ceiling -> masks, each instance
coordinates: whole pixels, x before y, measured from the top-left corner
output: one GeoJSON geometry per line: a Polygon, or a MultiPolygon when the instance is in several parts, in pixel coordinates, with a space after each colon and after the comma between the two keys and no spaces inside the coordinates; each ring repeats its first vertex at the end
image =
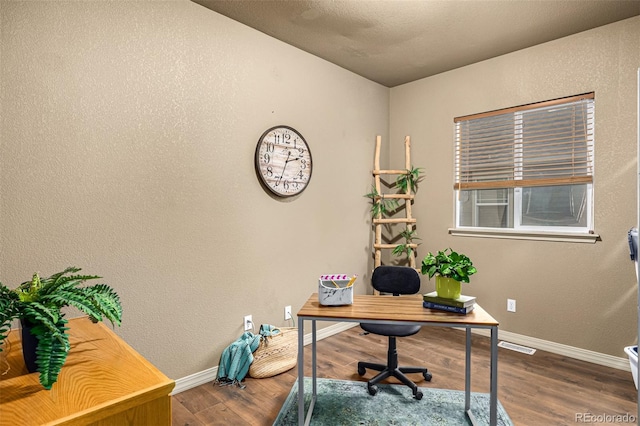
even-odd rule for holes
{"type": "Polygon", "coordinates": [[[634,16],[640,15],[640,0],[352,0],[191,0],[196,3],[385,86],[392,87],[518,50],[634,16]]]}

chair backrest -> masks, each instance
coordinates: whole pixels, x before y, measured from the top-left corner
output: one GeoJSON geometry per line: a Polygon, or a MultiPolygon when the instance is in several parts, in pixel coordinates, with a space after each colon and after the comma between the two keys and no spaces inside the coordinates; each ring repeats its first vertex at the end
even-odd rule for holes
{"type": "Polygon", "coordinates": [[[419,274],[416,270],[410,267],[400,266],[378,266],[374,271],[372,277],[372,287],[378,291],[385,293],[391,293],[395,295],[406,294],[416,294],[420,289],[421,283],[419,274]]]}

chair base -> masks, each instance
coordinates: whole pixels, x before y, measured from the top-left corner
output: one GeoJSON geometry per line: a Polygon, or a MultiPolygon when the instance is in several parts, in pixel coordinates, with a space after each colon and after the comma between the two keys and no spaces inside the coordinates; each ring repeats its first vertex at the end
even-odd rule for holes
{"type": "Polygon", "coordinates": [[[426,381],[431,381],[433,375],[424,367],[402,367],[398,366],[398,359],[396,347],[395,337],[389,337],[389,347],[387,357],[387,365],[383,364],[366,362],[358,362],[358,375],[363,376],[367,369],[381,372],[367,382],[368,392],[374,396],[377,392],[376,384],[389,377],[395,377],[405,385],[412,389],[412,393],[416,399],[420,400],[423,396],[417,385],[406,376],[405,373],[421,373],[426,381]]]}

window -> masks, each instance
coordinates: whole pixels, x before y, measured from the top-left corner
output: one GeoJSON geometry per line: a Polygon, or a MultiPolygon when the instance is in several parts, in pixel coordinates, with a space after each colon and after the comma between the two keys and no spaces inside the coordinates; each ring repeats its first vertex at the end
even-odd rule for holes
{"type": "Polygon", "coordinates": [[[501,229],[528,232],[537,231],[571,233],[592,233],[594,122],[594,93],[458,118],[455,119],[455,162],[456,228],[501,229]]]}

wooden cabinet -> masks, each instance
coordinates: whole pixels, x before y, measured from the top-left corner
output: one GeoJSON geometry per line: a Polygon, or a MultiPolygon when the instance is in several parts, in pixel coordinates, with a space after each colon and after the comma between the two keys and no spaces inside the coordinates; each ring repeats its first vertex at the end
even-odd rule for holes
{"type": "Polygon", "coordinates": [[[0,353],[0,373],[6,371],[8,362],[9,371],[0,377],[0,426],[55,425],[109,426],[118,425],[171,425],[171,392],[175,385],[174,381],[168,378],[128,345],[103,323],[94,324],[86,317],[71,319],[68,324],[71,349],[57,381],[49,392],[39,384],[38,373],[27,374],[22,357],[19,330],[12,330],[8,338],[9,344],[8,351],[0,353]]]}

